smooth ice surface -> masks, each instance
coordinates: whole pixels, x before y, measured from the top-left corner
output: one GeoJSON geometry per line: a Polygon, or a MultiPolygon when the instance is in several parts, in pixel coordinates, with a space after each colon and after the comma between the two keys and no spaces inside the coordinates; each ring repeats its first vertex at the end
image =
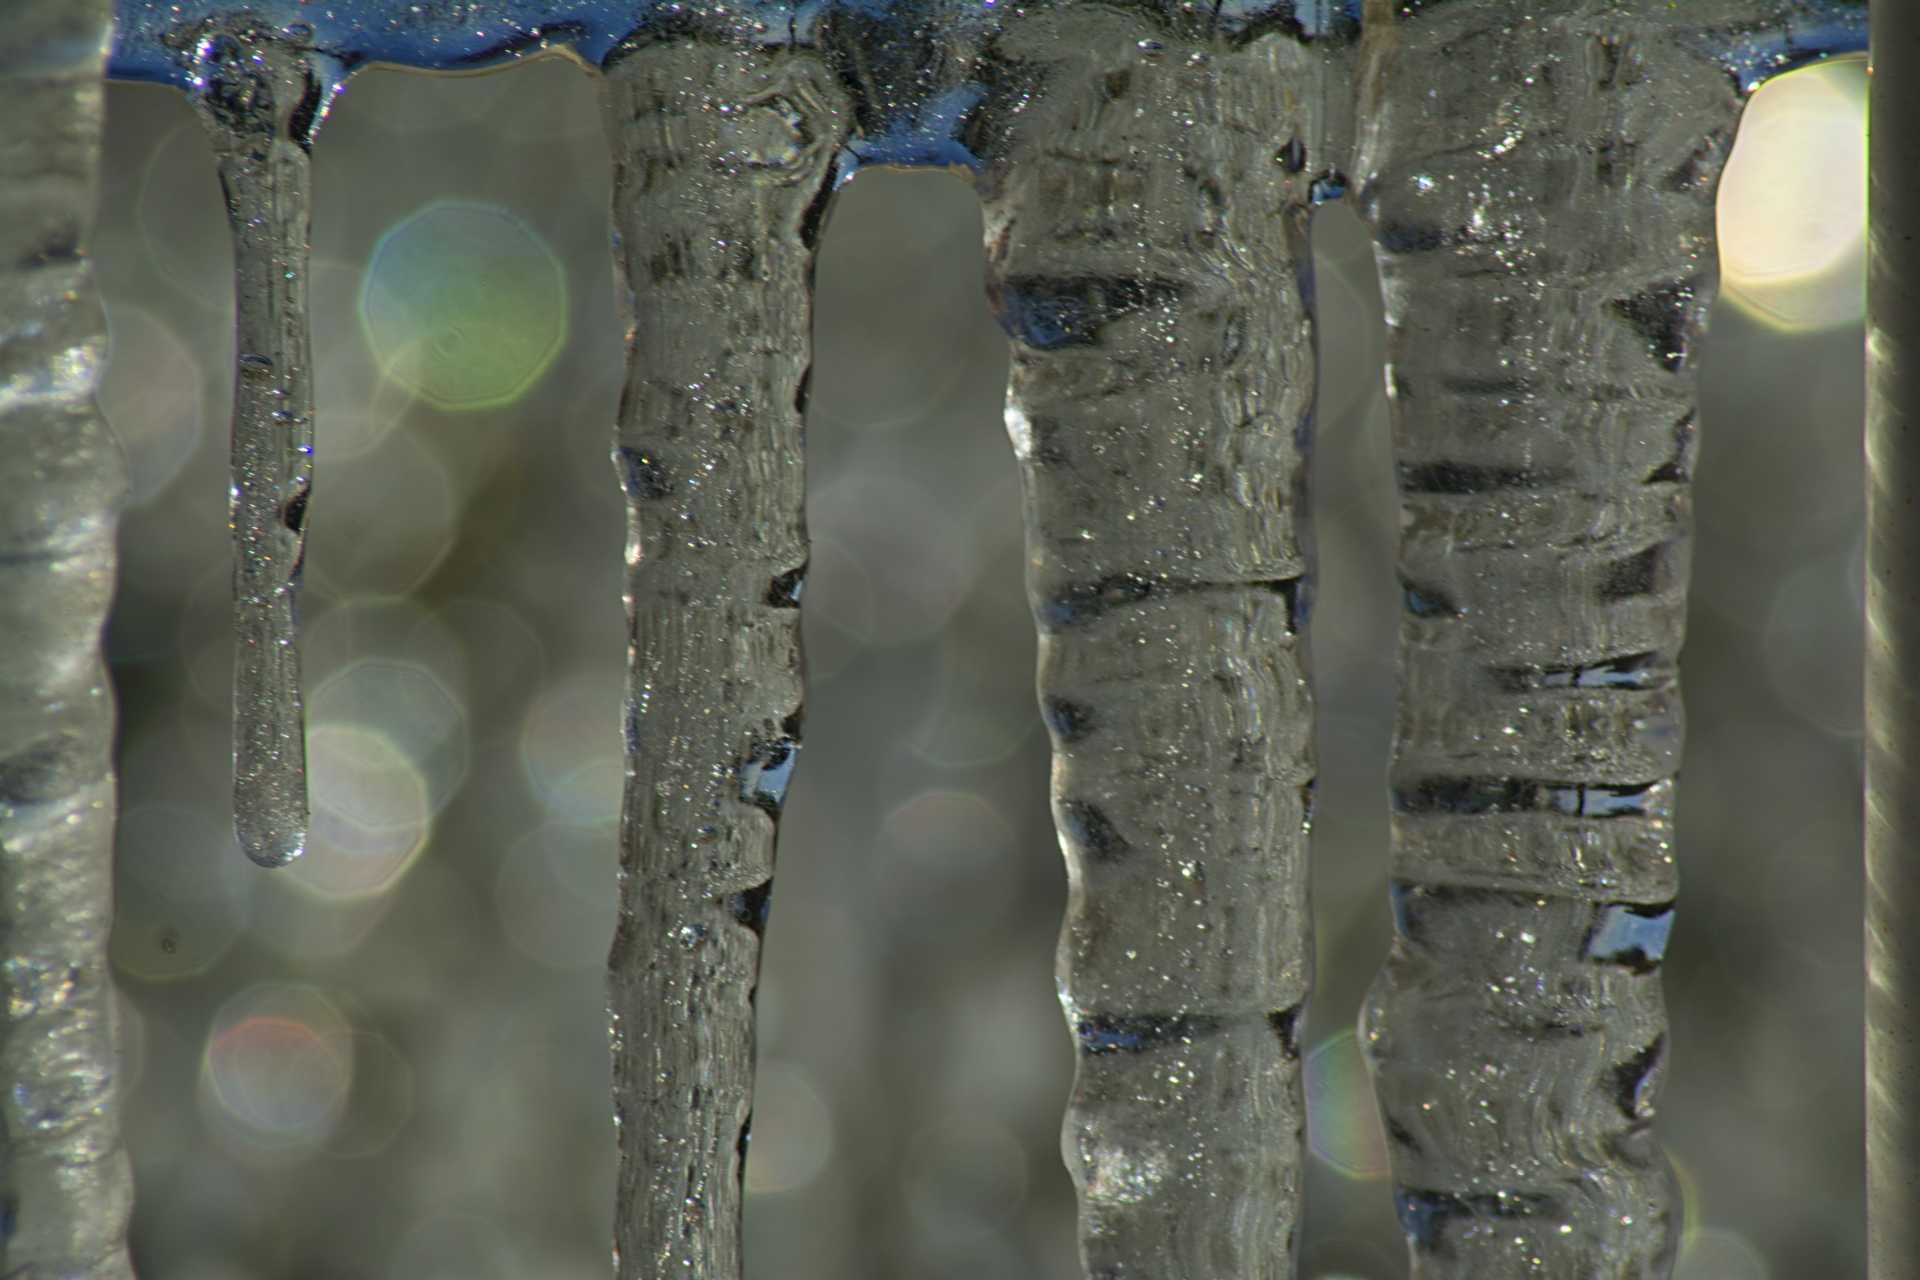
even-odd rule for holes
{"type": "Polygon", "coordinates": [[[106,5],[84,0],[30,0],[10,7],[0,72],[0,278],[0,1082],[0,1274],[30,1280],[131,1277],[124,1241],[131,1194],[129,1167],[120,1143],[112,990],[107,963],[115,793],[111,754],[116,715],[98,642],[114,586],[114,523],[126,490],[122,458],[92,400],[107,336],[83,242],[93,212],[102,115],[106,5]]]}
{"type": "Polygon", "coordinates": [[[1547,4],[1493,1],[1370,7],[1362,51],[1356,193],[1375,234],[1389,326],[1389,383],[1402,505],[1400,699],[1391,777],[1396,940],[1362,1015],[1416,1277],[1666,1276],[1679,1238],[1674,1178],[1649,1128],[1668,1045],[1659,979],[1677,885],[1672,801],[1683,726],[1675,662],[1682,642],[1696,425],[1692,356],[1715,285],[1714,190],[1747,92],[1763,74],[1859,37],[1864,6],[1712,3],[1673,8],[1578,0],[1547,4]]]}

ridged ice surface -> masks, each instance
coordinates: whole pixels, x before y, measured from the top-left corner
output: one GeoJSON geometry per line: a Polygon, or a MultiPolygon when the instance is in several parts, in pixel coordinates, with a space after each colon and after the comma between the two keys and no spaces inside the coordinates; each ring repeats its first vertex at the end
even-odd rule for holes
{"type": "Polygon", "coordinates": [[[1063,1148],[1079,1190],[1085,1270],[1104,1280],[1291,1276],[1300,1208],[1302,1111],[1297,1036],[1310,981],[1306,845],[1313,772],[1303,630],[1308,601],[1304,484],[1315,361],[1303,284],[1311,166],[1320,163],[1319,54],[1295,33],[1228,41],[1197,18],[1085,7],[1041,11],[1009,22],[994,47],[1001,75],[1023,89],[983,138],[992,155],[983,184],[992,301],[1014,345],[1007,421],[1024,478],[1031,600],[1040,634],[1039,694],[1054,746],[1053,807],[1069,872],[1069,908],[1057,961],[1061,997],[1079,1053],[1063,1148]]]}
{"type": "Polygon", "coordinates": [[[1395,942],[1362,1015],[1416,1277],[1664,1277],[1678,1241],[1674,1177],[1649,1128],[1669,1044],[1658,976],[1677,886],[1672,800],[1683,726],[1675,663],[1682,641],[1696,419],[1692,353],[1715,286],[1714,192],[1748,86],[1801,53],[1814,6],[1435,0],[1369,9],[1359,95],[1362,144],[1354,175],[1363,213],[1372,222],[1387,304],[1393,432],[1402,507],[1400,697],[1391,774],[1395,942]]]}
{"type": "Polygon", "coordinates": [[[313,395],[307,287],[310,215],[310,143],[332,97],[301,54],[272,28],[244,18],[213,23],[193,35],[191,49],[196,79],[190,97],[211,138],[226,205],[235,255],[236,369],[231,452],[230,522],[234,540],[234,814],[236,834],[248,856],[265,867],[285,865],[304,850],[308,812],[303,703],[296,609],[312,475],[313,395]]]}
{"type": "Polygon", "coordinates": [[[731,47],[705,35],[647,43],[615,55],[602,86],[607,134],[614,150],[614,224],[633,308],[614,462],[629,503],[627,777],[621,832],[620,916],[610,962],[615,1108],[620,1140],[616,1242],[620,1278],[731,1278],[740,1275],[740,1211],[754,1065],[753,998],[772,883],[775,828],[799,749],[802,689],[799,606],[807,563],[801,436],[811,342],[810,286],[816,229],[846,117],[840,89],[815,54],[731,47]]]}
{"type": "Polygon", "coordinates": [[[1310,598],[1303,481],[1314,383],[1304,211],[1355,177],[1378,240],[1389,305],[1396,442],[1405,511],[1401,709],[1392,778],[1397,942],[1365,1015],[1417,1276],[1664,1275],[1675,1241],[1671,1176],[1647,1129],[1667,1044],[1656,972],[1672,921],[1679,650],[1694,427],[1689,355],[1713,287],[1712,192],[1745,93],[1768,74],[1862,40],[1865,6],[1851,0],[1367,0],[1358,160],[1345,165],[1323,109],[1361,0],[1210,4],[630,3],[625,0],[256,1],[240,19],[218,0],[122,0],[116,73],[182,85],[211,127],[234,223],[240,298],[233,510],[237,552],[236,814],[248,852],[271,864],[298,854],[306,818],[294,601],[311,472],[305,314],[307,147],[334,91],[368,61],[467,70],[561,47],[601,71],[631,332],[614,461],[630,505],[628,769],[612,984],[621,1276],[736,1278],[752,1066],[752,999],[773,868],[774,831],[800,743],[799,604],[806,566],[801,455],[814,235],[833,185],[863,165],[947,166],[976,176],[986,205],[992,298],[1015,347],[1007,422],[1024,474],[1043,711],[1055,743],[1054,803],[1072,894],[1058,972],[1080,1062],[1065,1131],[1088,1273],[1103,1280],[1290,1276],[1301,1176],[1297,1032],[1309,984],[1305,847],[1313,767],[1303,637],[1310,598]]]}
{"type": "Polygon", "coordinates": [[[108,7],[93,0],[18,0],[9,7],[0,59],[0,141],[0,1082],[0,1275],[28,1280],[131,1278],[124,1242],[131,1192],[129,1167],[120,1143],[112,991],[106,956],[111,913],[114,703],[98,642],[114,586],[114,523],[126,487],[121,457],[93,403],[106,329],[82,241],[94,211],[108,7]]]}

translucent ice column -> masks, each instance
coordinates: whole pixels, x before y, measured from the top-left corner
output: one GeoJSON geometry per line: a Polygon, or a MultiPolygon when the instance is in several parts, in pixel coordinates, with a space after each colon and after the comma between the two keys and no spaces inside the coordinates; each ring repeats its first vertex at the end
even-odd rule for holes
{"type": "Polygon", "coordinates": [[[245,17],[211,22],[193,36],[191,98],[212,140],[234,244],[237,358],[231,453],[230,517],[235,553],[234,811],[236,833],[249,857],[264,866],[284,866],[304,850],[307,816],[304,722],[296,607],[311,481],[313,402],[309,320],[306,296],[310,218],[309,176],[311,143],[332,96],[301,47],[277,27],[245,17]]]}
{"type": "Polygon", "coordinates": [[[807,563],[801,436],[811,345],[810,287],[816,233],[845,119],[840,90],[817,56],[685,28],[630,42],[607,61],[602,92],[614,164],[614,225],[632,301],[615,462],[628,498],[629,685],[625,727],[629,763],[621,832],[620,917],[610,959],[615,1107],[620,1146],[615,1238],[621,1280],[735,1280],[740,1274],[740,1212],[754,1060],[753,1001],[773,870],[775,828],[799,746],[802,688],[798,607],[807,563]]]}
{"type": "Polygon", "coordinates": [[[1040,634],[1039,694],[1054,745],[1053,808],[1069,873],[1069,908],[1057,959],[1061,997],[1080,1053],[1063,1146],[1079,1191],[1086,1274],[1106,1280],[1220,1280],[1292,1276],[1303,1122],[1296,1037],[1310,981],[1306,848],[1313,770],[1303,631],[1308,600],[1304,484],[1314,382],[1304,222],[1318,145],[1320,57],[1297,28],[1229,40],[1212,13],[1065,5],[1011,17],[992,48],[1007,97],[987,112],[990,163],[982,179],[991,294],[1014,349],[1007,421],[1024,478],[1031,598],[1040,634]]]}
{"type": "Polygon", "coordinates": [[[1673,1175],[1649,1128],[1668,1044],[1659,976],[1676,887],[1672,798],[1683,724],[1674,663],[1682,641],[1696,418],[1691,356],[1716,282],[1713,196],[1747,90],[1765,73],[1801,57],[1819,18],[1847,22],[1846,6],[1717,0],[1676,5],[1585,0],[1461,0],[1451,3],[1369,3],[1360,95],[1362,144],[1354,175],[1362,213],[1372,221],[1388,309],[1391,412],[1402,503],[1400,697],[1392,771],[1394,945],[1361,1019],[1391,1148],[1400,1215],[1419,1277],[1664,1277],[1678,1240],[1673,1175]]]}
{"type": "Polygon", "coordinates": [[[8,7],[0,71],[0,369],[0,1086],[0,1273],[25,1280],[131,1277],[124,1239],[131,1194],[129,1167],[120,1144],[111,983],[105,954],[111,915],[111,856],[115,795],[111,759],[115,707],[98,641],[113,590],[115,519],[125,488],[122,458],[92,402],[105,344],[104,324],[82,240],[94,210],[109,7],[98,0],[18,0],[8,7]]]}

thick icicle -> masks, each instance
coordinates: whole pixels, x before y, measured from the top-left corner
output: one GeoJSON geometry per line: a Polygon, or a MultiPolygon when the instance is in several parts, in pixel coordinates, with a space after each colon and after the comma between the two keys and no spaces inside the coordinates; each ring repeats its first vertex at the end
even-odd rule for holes
{"type": "Polygon", "coordinates": [[[628,771],[621,831],[620,916],[610,959],[615,1108],[620,1144],[615,1243],[621,1280],[736,1280],[740,1273],[740,1215],[754,1053],[753,1001],[773,867],[775,827],[798,749],[802,695],[798,605],[806,566],[802,422],[811,347],[810,285],[817,225],[844,126],[840,90],[817,57],[678,33],[621,48],[608,62],[602,93],[614,160],[614,225],[634,307],[614,460],[629,501],[629,687],[625,723],[628,771]]]}
{"type": "Polygon", "coordinates": [[[307,55],[270,26],[240,20],[211,27],[197,38],[192,99],[212,139],[233,239],[235,258],[237,365],[231,451],[230,518],[235,550],[234,814],[236,834],[249,857],[265,867],[285,866],[304,850],[307,819],[304,718],[296,608],[311,480],[313,404],[307,291],[310,148],[331,96],[307,55]]]}
{"type": "Polygon", "coordinates": [[[1682,640],[1695,423],[1691,352],[1715,287],[1714,192],[1754,68],[1742,60],[1773,47],[1784,64],[1786,17],[1818,7],[1729,0],[1673,6],[1566,0],[1368,6],[1357,189],[1373,225],[1387,304],[1392,415],[1402,501],[1400,699],[1392,774],[1395,943],[1362,1016],[1416,1277],[1664,1277],[1678,1240],[1673,1176],[1649,1128],[1668,1045],[1659,973],[1676,895],[1672,799],[1683,725],[1674,663],[1682,640]]]}
{"type": "Polygon", "coordinates": [[[1303,632],[1307,598],[1303,500],[1315,363],[1305,294],[1307,197],[1318,144],[1319,54],[1292,33],[1235,42],[1212,32],[1211,10],[1165,16],[1084,5],[1013,16],[994,48],[1016,93],[983,181],[991,294],[1014,348],[1007,420],[1025,480],[1031,598],[1041,636],[1039,695],[1054,744],[1053,804],[1071,887],[1058,964],[1061,996],[1080,1056],[1062,1144],[1080,1195],[1083,1263],[1100,1280],[1291,1277],[1299,1212],[1303,1115],[1296,1039],[1310,980],[1306,845],[1313,771],[1303,632]]]}
{"type": "Polygon", "coordinates": [[[94,208],[109,7],[100,0],[27,0],[8,9],[6,50],[0,60],[0,277],[0,940],[0,1083],[0,1273],[25,1280],[132,1277],[124,1242],[131,1197],[130,1170],[119,1140],[113,996],[106,955],[111,916],[114,703],[98,641],[114,588],[116,512],[126,490],[122,459],[92,401],[105,345],[104,325],[82,239],[94,208]]]}

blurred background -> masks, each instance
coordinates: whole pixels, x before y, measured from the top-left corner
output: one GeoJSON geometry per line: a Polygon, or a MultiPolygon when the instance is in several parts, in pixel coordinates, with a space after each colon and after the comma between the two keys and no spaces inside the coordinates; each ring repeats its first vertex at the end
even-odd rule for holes
{"type": "MultiPolygon", "coordinates": [[[[555,59],[483,76],[434,79],[375,69],[356,78],[316,148],[312,294],[318,371],[317,476],[303,609],[315,819],[311,853],[287,872],[254,869],[229,834],[229,669],[225,441],[232,364],[230,258],[211,158],[184,101],[170,90],[114,85],[96,250],[112,339],[103,399],[133,472],[110,654],[123,705],[116,964],[122,995],[137,1264],[145,1280],[580,1280],[607,1275],[613,1160],[601,968],[612,926],[622,669],[621,500],[608,457],[620,362],[607,240],[607,161],[591,80],[555,59]]],[[[809,448],[808,741],[786,818],[760,1004],[761,1057],[747,1224],[749,1274],[761,1280],[1075,1276],[1071,1192],[1057,1149],[1072,1060],[1051,977],[1065,879],[1046,809],[1047,745],[1035,711],[1015,466],[1000,423],[1006,347],[986,308],[974,197],[950,175],[866,172],[840,194],[822,248],[809,448]]],[[[1727,284],[1706,350],[1681,833],[1683,908],[1666,969],[1675,1047],[1660,1121],[1689,1197],[1681,1280],[1763,1280],[1863,1270],[1859,875],[1863,66],[1851,61],[1777,80],[1750,107],[1721,201],[1727,284]]],[[[1397,609],[1379,305],[1368,243],[1349,210],[1317,216],[1324,379],[1316,476],[1321,585],[1314,621],[1322,779],[1313,852],[1320,982],[1305,1039],[1313,1153],[1302,1274],[1310,1280],[1387,1280],[1405,1273],[1376,1116],[1350,1027],[1387,942],[1385,791],[1397,609]]]]}

